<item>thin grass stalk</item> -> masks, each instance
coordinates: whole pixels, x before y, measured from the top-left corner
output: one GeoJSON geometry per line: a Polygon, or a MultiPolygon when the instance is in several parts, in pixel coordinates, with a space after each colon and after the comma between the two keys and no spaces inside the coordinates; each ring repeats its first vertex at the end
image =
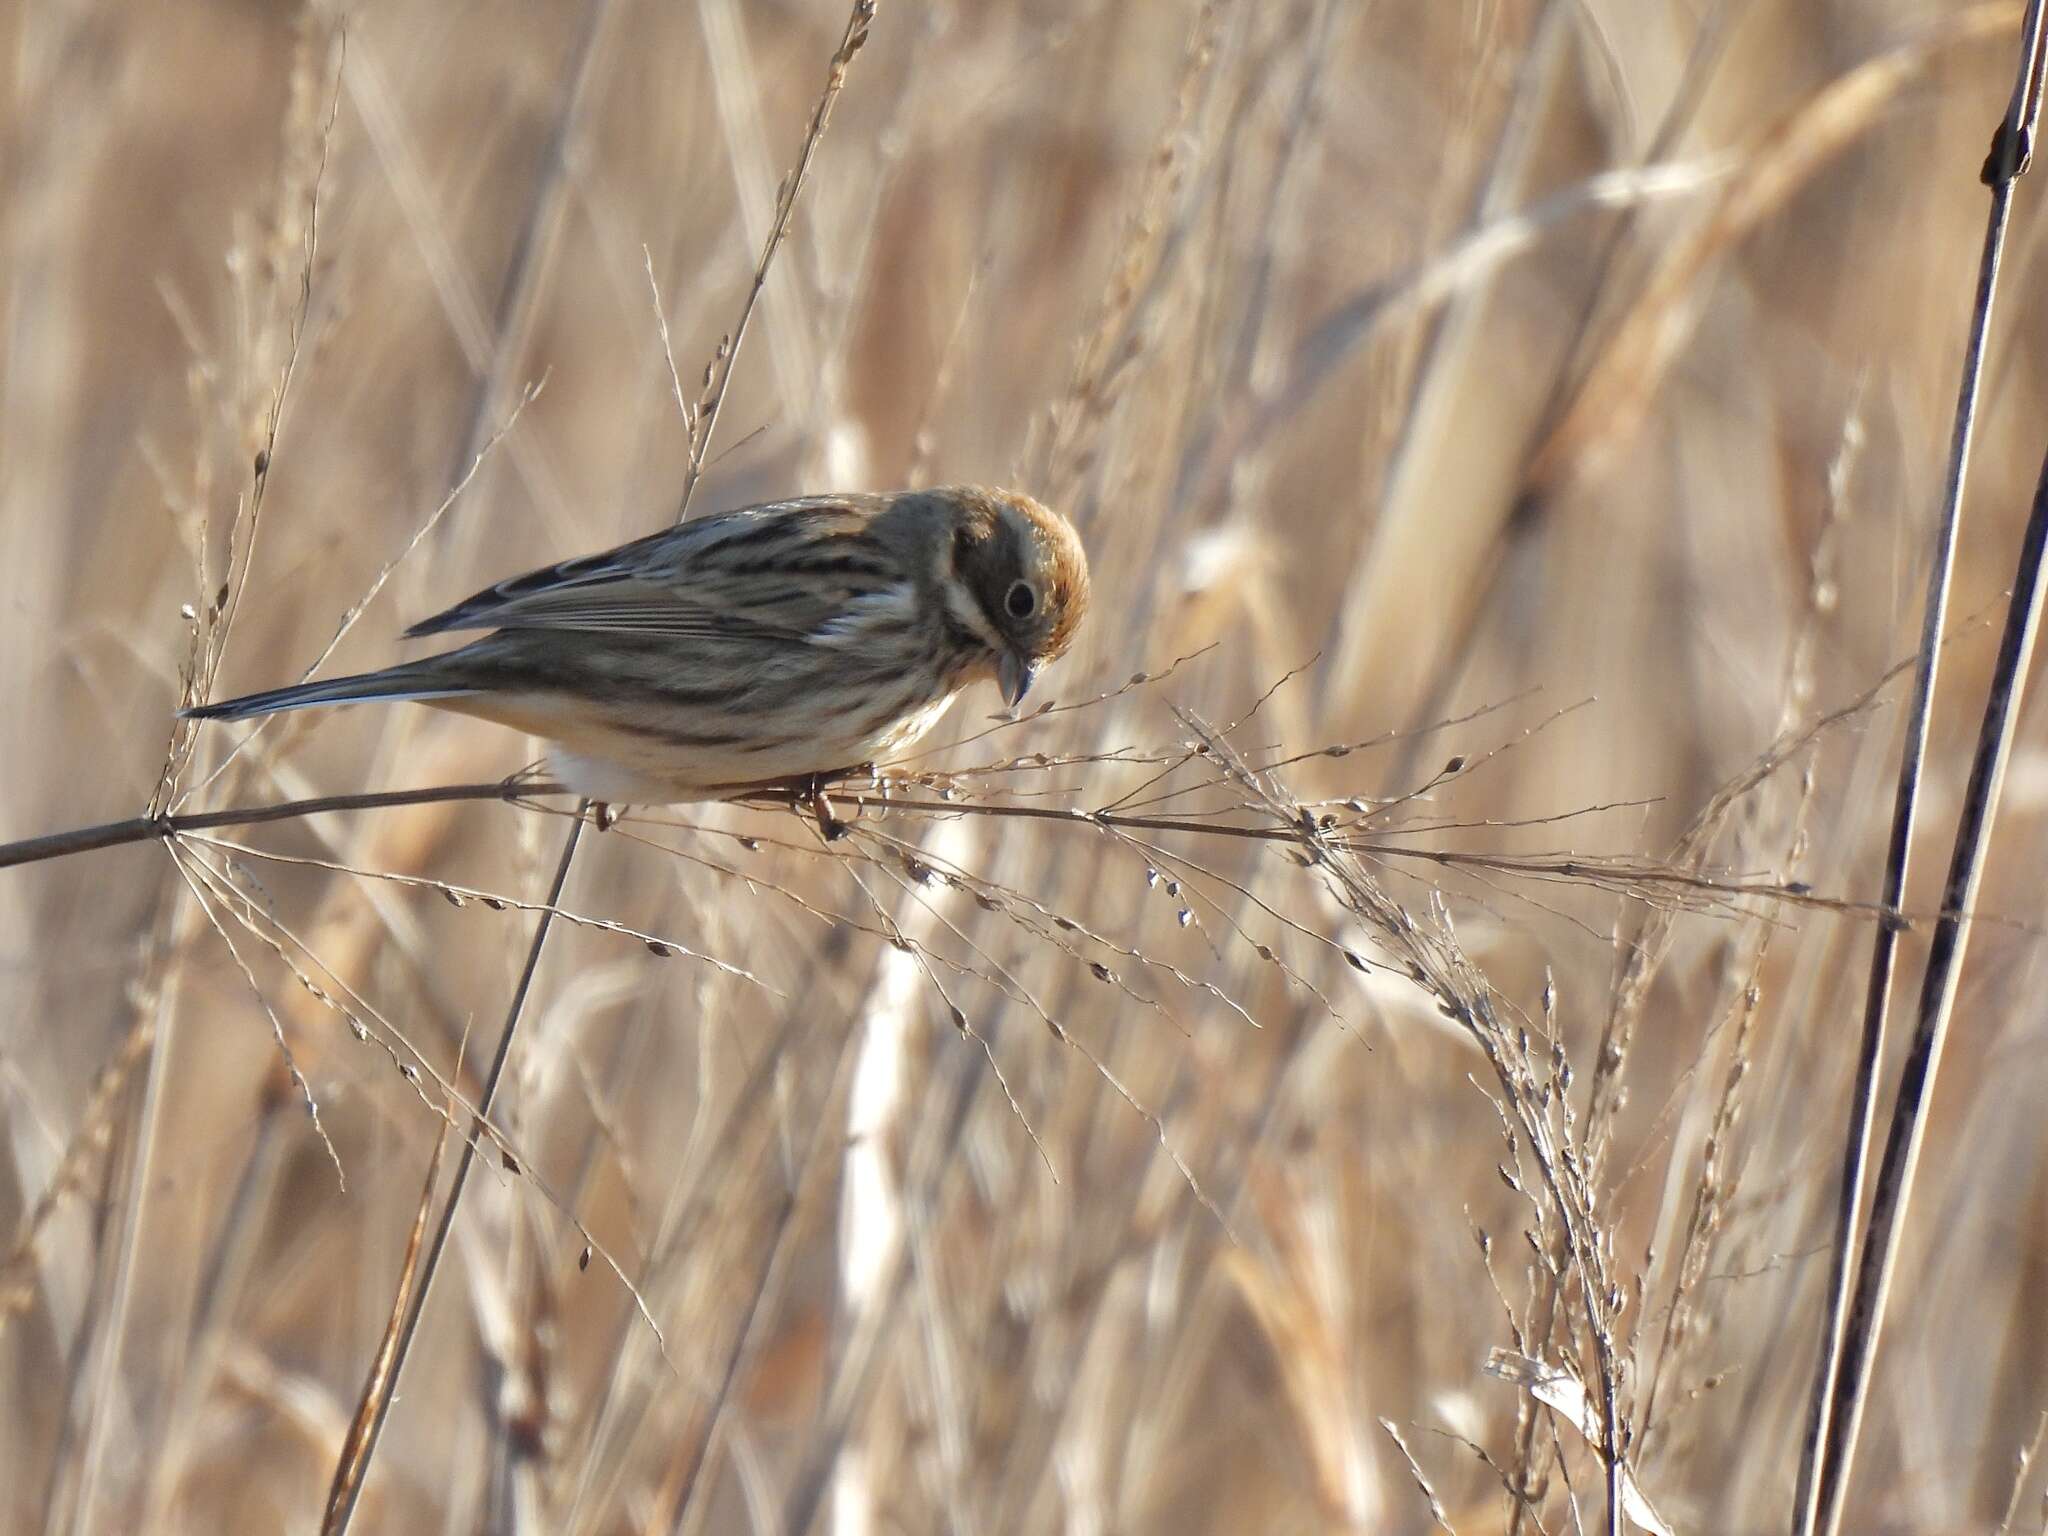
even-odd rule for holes
{"type": "Polygon", "coordinates": [[[694,433],[683,491],[677,507],[676,522],[685,520],[701,477],[734,370],[775,257],[787,235],[799,195],[805,185],[837,99],[843,89],[850,64],[866,42],[879,0],[855,0],[840,44],[831,59],[826,83],[818,99],[795,167],[780,190],[775,217],[759,257],[738,323],[728,343],[722,343],[714,360],[715,380],[707,377],[708,394],[700,431],[694,433]]]}
{"type": "MultiPolygon", "coordinates": [[[[1855,1070],[1826,1296],[1822,1359],[1815,1376],[1804,1443],[1794,1530],[1806,1536],[1838,1527],[1843,1468],[1833,1464],[1837,1451],[1851,1456],[1862,1409],[1864,1373],[1877,1320],[1864,1309],[1881,1308],[1892,1265],[1889,1237],[1875,1275],[1865,1240],[1854,1311],[1860,1337],[1851,1342],[1850,1275],[1874,1129],[1878,1077],[1884,1054],[1889,999],[1902,923],[1885,920],[1875,930],[1860,1050],[1855,1070]]],[[[1953,427],[1948,470],[1935,544],[1880,901],[1881,907],[1895,912],[1903,902],[1954,562],[1959,516],[1976,421],[1985,351],[2015,181],[2026,167],[2040,110],[2044,0],[2031,0],[2023,26],[2018,81],[1982,173],[1992,195],[1953,427]]],[[[1920,1132],[1912,1129],[1906,1168],[1893,1171],[1888,1143],[1887,1172],[1909,1178],[1920,1132]]],[[[1929,1026],[1926,992],[1915,1049],[1941,1028],[1929,1026]]],[[[1908,1108],[1903,1087],[1894,1114],[1895,1132],[1908,1108]]],[[[2008,641],[2022,604],[2016,591],[2008,622],[2008,641]]],[[[1988,733],[1999,690],[1995,680],[1985,728],[1988,733]]],[[[1931,956],[1925,984],[1935,986],[1936,970],[1931,956]]],[[[1958,829],[1957,857],[1967,846],[1958,829]]]]}
{"type": "Polygon", "coordinates": [[[372,1433],[381,1423],[381,1408],[387,1399],[388,1376],[394,1359],[393,1351],[404,1325],[414,1293],[413,1283],[447,1147],[446,1126],[437,1136],[401,1262],[399,1278],[382,1346],[373,1359],[340,1452],[323,1519],[320,1536],[333,1536],[336,1519],[345,1519],[353,1507],[367,1470],[367,1457],[373,1443],[372,1433]]]}
{"type": "MultiPolygon", "coordinates": [[[[975,817],[1052,822],[1104,832],[1169,833],[1306,847],[1328,845],[1362,856],[1569,883],[1667,903],[1676,910],[1727,912],[1735,902],[1750,901],[1905,925],[1922,915],[1818,892],[1805,883],[1705,874],[1683,864],[1571,853],[1522,855],[1401,843],[1399,827],[1372,834],[1369,819],[1328,825],[1252,824],[1114,811],[910,797],[893,793],[834,790],[832,803],[846,808],[945,819],[975,817]]],[[[0,845],[0,867],[226,827],[270,823],[338,811],[464,801],[498,801],[529,807],[539,798],[569,794],[559,783],[515,777],[499,781],[313,798],[190,814],[128,819],[0,845]]],[[[764,784],[735,792],[727,802],[755,809],[795,809],[809,813],[811,785],[807,782],[764,784]]],[[[1819,724],[1833,724],[1860,712],[1860,706],[1821,717],[1819,724]]],[[[565,813],[584,820],[592,811],[588,801],[565,813]]]]}
{"type": "Polygon", "coordinates": [[[2044,560],[2048,560],[2048,459],[2044,461],[2022,547],[2007,622],[1987,701],[1944,889],[1943,911],[1933,933],[1916,1021],[1880,1165],[1853,1298],[1819,1497],[1820,1529],[1831,1534],[1839,1528],[1842,1499],[1867,1398],[1868,1374],[1896,1266],[1905,1212],[1926,1133],[1926,1114],[1952,1013],[1969,934],[1968,919],[1978,897],[1989,849],[1989,830],[1997,808],[2044,605],[2044,560]]]}
{"type": "MultiPolygon", "coordinates": [[[[1337,607],[1328,648],[1336,660],[1321,678],[1319,693],[1325,703],[1362,696],[1367,665],[1376,663],[1359,637],[1369,633],[1366,608],[1384,590],[1380,580],[1390,524],[1405,509],[1418,505],[1408,489],[1434,473],[1428,467],[1433,432],[1440,433],[1445,399],[1456,390],[1458,366],[1493,288],[1474,284],[1424,321],[1427,333],[1419,349],[1403,424],[1390,449],[1371,534],[1337,607]]],[[[1522,63],[1493,149],[1489,169],[1478,189],[1464,230],[1482,230],[1511,212],[1527,191],[1533,167],[1540,163],[1540,121],[1558,88],[1558,60],[1567,54],[1561,45],[1578,23],[1578,6],[1546,2],[1529,26],[1522,63]]]]}
{"type": "Polygon", "coordinates": [[[143,816],[0,844],[0,869],[157,839],[175,838],[183,833],[296,819],[328,813],[476,800],[516,801],[563,792],[560,786],[507,780],[403,790],[364,792],[202,812],[143,816]]]}
{"type": "Polygon", "coordinates": [[[482,1086],[460,1158],[404,1321],[391,1352],[384,1379],[359,1451],[355,1454],[356,1474],[341,1490],[342,1498],[327,1527],[337,1536],[346,1536],[412,1343],[448,1240],[467,1178],[487,1133],[487,1123],[552,922],[563,895],[584,822],[580,815],[572,823],[543,909],[488,1072],[482,1086]]]}
{"type": "Polygon", "coordinates": [[[77,1534],[94,1530],[123,1405],[128,1392],[121,1379],[122,1352],[134,1310],[141,1231],[147,1218],[145,1207],[163,1132],[164,1083],[177,1019],[175,1004],[182,978],[173,975],[153,1004],[157,1017],[146,1026],[147,1063],[124,1157],[107,1160],[109,1219],[95,1241],[102,1300],[94,1306],[93,1349],[79,1353],[76,1372],[67,1383],[72,1403],[85,1402],[69,1528],[77,1534]]]}
{"type": "MultiPolygon", "coordinates": [[[[1533,445],[1549,440],[1598,361],[1599,347],[1610,338],[1617,321],[1602,316],[1607,307],[1626,303],[1614,296],[1626,247],[1637,232],[1643,203],[1622,203],[1613,225],[1601,238],[1589,266],[1594,275],[1581,302],[1570,341],[1553,374],[1530,440],[1533,445]]],[[[1497,611],[1498,595],[1512,567],[1511,551],[1547,509],[1541,496],[1518,495],[1490,552],[1490,565],[1475,584],[1475,595],[1460,615],[1441,664],[1423,692],[1412,720],[1431,720],[1446,714],[1455,689],[1464,680],[1487,617],[1497,611]]],[[[1740,11],[1750,0],[1715,0],[1688,52],[1679,88],[1645,151],[1638,157],[1638,169],[1647,171],[1672,160],[1693,123],[1740,11]]],[[[1425,743],[1418,736],[1395,761],[1393,781],[1401,782],[1417,773],[1425,743]]],[[[1507,1536],[1519,1536],[1526,1506],[1516,1503],[1507,1536]]]]}
{"type": "MultiPolygon", "coordinates": [[[[422,1313],[430,1292],[524,1007],[570,873],[591,802],[581,800],[564,841],[545,910],[541,913],[477,1108],[434,1238],[422,1265],[415,1294],[390,1360],[386,1390],[379,1396],[360,1456],[362,1471],[348,1490],[331,1528],[338,1536],[345,1536],[422,1313]]],[[[797,165],[780,197],[776,222],[763,249],[733,340],[720,348],[717,390],[705,409],[701,431],[695,433],[684,492],[678,505],[677,522],[686,517],[750,320],[775,255],[785,237],[796,202],[852,60],[866,41],[877,0],[855,0],[842,43],[833,57],[824,90],[815,109],[797,165]]],[[[585,60],[595,28],[594,22],[585,35],[585,60]]]]}
{"type": "MultiPolygon", "coordinates": [[[[792,1536],[812,1530],[860,1411],[874,1391],[882,1368],[883,1345],[901,1315],[908,1288],[903,1280],[911,1259],[908,1227],[891,1236],[875,1282],[875,1304],[856,1311],[827,1383],[817,1425],[791,1478],[781,1515],[781,1530],[792,1536]]],[[[904,1203],[929,1209],[955,1158],[974,1099],[986,1080],[969,1056],[956,1056],[943,1112],[926,1118],[911,1148],[904,1184],[917,1192],[904,1203]]]]}
{"type": "MultiPolygon", "coordinates": [[[[1553,375],[1532,441],[1540,444],[1557,428],[1596,362],[1598,344],[1613,328],[1598,325],[1627,242],[1636,233],[1637,209],[1628,206],[1602,240],[1593,261],[1594,279],[1584,295],[1571,340],[1553,375]]],[[[1422,694],[1417,719],[1430,719],[1464,679],[1486,615],[1495,610],[1496,595],[1512,566],[1511,548],[1527,534],[1527,522],[1541,512],[1541,499],[1522,496],[1510,510],[1494,548],[1491,566],[1477,584],[1477,600],[1468,604],[1436,674],[1422,694]]],[[[1670,158],[1693,121],[1729,32],[1729,3],[1717,0],[1688,54],[1680,87],[1640,162],[1647,168],[1670,158]]],[[[1545,1424],[1532,1396],[1523,1398],[1512,1467],[1516,1495],[1511,1501],[1506,1536],[1520,1536],[1537,1509],[1531,1496],[1541,1449],[1539,1432],[1545,1424]]],[[[1540,1278],[1532,1340],[1549,1340],[1555,1326],[1560,1298],[1558,1285],[1540,1278]]],[[[1424,741],[1418,736],[1396,760],[1395,783],[1412,776],[1418,770],[1424,741]]],[[[1598,1183],[1602,1159],[1598,1126],[1589,1104],[1593,1151],[1592,1179],[1598,1183]]],[[[1560,1270],[1565,1256],[1554,1243],[1549,1267],[1560,1270]]],[[[1607,1059],[1603,1048],[1594,1060],[1607,1059]]]]}
{"type": "MultiPolygon", "coordinates": [[[[700,1528],[706,1484],[703,1476],[726,1431],[728,1415],[751,1361],[755,1360],[767,1335],[772,1309],[768,1303],[780,1294],[797,1250],[795,1244],[804,1182],[834,1139],[828,1131],[835,1117],[821,1114],[815,1123],[813,1141],[796,1176],[781,1201],[775,1217],[775,1232],[718,1376],[717,1385],[701,1415],[701,1431],[692,1436],[675,1469],[671,1498],[672,1519],[649,1523],[648,1529],[667,1528],[671,1536],[686,1536],[700,1528]]],[[[844,1078],[853,1053],[844,1048],[835,1080],[844,1078]]]]}
{"type": "Polygon", "coordinates": [[[493,435],[492,423],[507,392],[510,370],[535,330],[540,296],[551,268],[571,190],[571,153],[596,71],[600,40],[611,9],[609,0],[593,0],[578,23],[564,92],[539,158],[528,203],[500,287],[491,324],[492,352],[476,383],[462,441],[451,461],[446,484],[460,484],[493,435]]]}
{"type": "MultiPolygon", "coordinates": [[[[78,1442],[92,1433],[93,1425],[79,1403],[97,1379],[100,1352],[119,1349],[111,1327],[103,1324],[67,1359],[59,1391],[63,1408],[56,1445],[49,1459],[42,1502],[46,1532],[87,1529],[81,1515],[89,1512],[92,1492],[84,1483],[99,1467],[80,1451],[78,1442]]],[[[119,1226],[128,1220],[121,1192],[132,1185],[132,1160],[137,1153],[133,1138],[117,1141],[101,1161],[95,1197],[89,1204],[93,1253],[108,1254],[119,1226]]],[[[114,1262],[94,1263],[89,1274],[91,1312],[97,1318],[111,1317],[125,1266],[114,1262]]],[[[145,1049],[155,1044],[153,1027],[146,1035],[145,1049]]],[[[152,1071],[160,1057],[150,1052],[152,1071]]]]}

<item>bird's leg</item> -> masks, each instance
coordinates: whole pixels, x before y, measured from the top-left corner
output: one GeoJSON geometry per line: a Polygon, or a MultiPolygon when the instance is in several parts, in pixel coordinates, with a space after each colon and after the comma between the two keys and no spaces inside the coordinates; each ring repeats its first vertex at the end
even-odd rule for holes
{"type": "Polygon", "coordinates": [[[847,835],[851,828],[833,814],[825,787],[832,775],[814,774],[802,779],[799,793],[807,802],[816,819],[821,835],[829,843],[847,835]]]}

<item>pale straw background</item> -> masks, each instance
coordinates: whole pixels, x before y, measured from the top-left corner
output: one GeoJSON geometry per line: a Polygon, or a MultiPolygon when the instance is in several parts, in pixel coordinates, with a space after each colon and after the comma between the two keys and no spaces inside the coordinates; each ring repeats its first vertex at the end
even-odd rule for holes
{"type": "MultiPolygon", "coordinates": [[[[1299,668],[1232,740],[1264,760],[1498,708],[1436,732],[1281,770],[1296,797],[1398,796],[1463,754],[1473,766],[1397,815],[1459,823],[1420,845],[1662,858],[1719,785],[1911,652],[1983,219],[1977,168],[2011,82],[2019,7],[1910,0],[1285,0],[1256,4],[884,1],[760,302],[694,507],[964,478],[1022,485],[1074,514],[1094,559],[1096,609],[1047,690],[1075,702],[1199,651],[1168,679],[923,761],[1178,747],[1173,704],[1223,726],[1299,668]]],[[[1137,843],[1076,824],[866,817],[849,859],[788,814],[687,807],[584,843],[564,904],[752,972],[759,984],[612,932],[555,933],[497,1115],[520,1154],[474,1177],[364,1493],[358,1530],[1422,1532],[1433,1518],[1390,1423],[1460,1533],[1502,1530],[1521,1398],[1483,1370],[1545,1294],[1482,1058],[1410,981],[1344,963],[1374,941],[1283,853],[1184,832],[1137,843]],[[921,884],[884,837],[1008,893],[921,884]],[[663,1330],[658,1340],[571,1218],[616,1259],[663,1330]]],[[[360,5],[345,18],[279,4],[15,4],[0,11],[0,671],[6,682],[3,837],[135,815],[158,778],[194,610],[210,603],[292,336],[316,181],[318,249],[249,578],[218,680],[223,694],[296,679],[538,381],[546,386],[360,615],[328,670],[384,665],[405,623],[517,569],[647,532],[673,517],[689,454],[647,271],[655,275],[685,396],[732,325],[847,15],[836,0],[360,5]]],[[[138,844],[0,877],[0,1529],[45,1532],[315,1530],[420,1202],[441,1104],[231,921],[245,975],[164,847],[138,844]],[[306,1077],[346,1187],[283,1068],[274,1030],[306,1077]]],[[[1440,888],[1468,956],[1535,1028],[1546,973],[1580,1105],[1612,1013],[1633,1025],[1598,1211],[1621,1283],[1636,1474],[1680,1530],[1787,1528],[1870,923],[1763,904],[1679,915],[1640,996],[1616,1001],[1647,908],[1580,882],[1385,863],[1381,878],[1421,918],[1440,888]]],[[[2042,883],[2048,743],[2028,723],[1978,926],[1851,1499],[1851,1529],[1962,1532],[1997,1523],[2046,1399],[2042,883]]],[[[445,1073],[489,1055],[534,919],[424,889],[196,846],[210,867],[445,1073]]],[[[1990,357],[1915,898],[1931,905],[2019,526],[2044,442],[2040,189],[2024,181],[1990,357]]],[[[1709,867],[1873,897],[1897,758],[1898,684],[1746,794],[1719,824],[1709,867]]],[[[192,807],[499,777],[534,755],[509,732],[416,710],[355,710],[274,725],[192,807]]],[[[485,804],[334,816],[220,835],[252,847],[538,900],[564,824],[485,804]]],[[[1599,1467],[1567,1425],[1543,1422],[1538,1511],[1550,1531],[1598,1518],[1599,1467]]],[[[1157,770],[1105,762],[1018,770],[975,798],[1098,806],[1157,770]]],[[[991,692],[962,701],[940,744],[982,728],[991,692]]],[[[209,727],[191,784],[249,729],[209,727]]],[[[2018,1528],[2040,1526],[2040,1473],[2027,1471],[2018,1528]]]]}

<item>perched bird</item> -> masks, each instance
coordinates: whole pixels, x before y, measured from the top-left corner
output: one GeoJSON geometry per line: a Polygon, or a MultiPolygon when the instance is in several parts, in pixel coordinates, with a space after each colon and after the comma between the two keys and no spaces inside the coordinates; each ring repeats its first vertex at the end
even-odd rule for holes
{"type": "Polygon", "coordinates": [[[1020,492],[963,486],[922,491],[808,497],[726,512],[504,581],[407,630],[407,637],[486,629],[494,632],[454,651],[360,675],[305,683],[183,710],[188,718],[236,719],[310,706],[377,700],[413,700],[509,725],[552,742],[550,768],[565,786],[604,806],[716,799],[766,784],[806,780],[876,762],[923,736],[962,687],[991,678],[1014,708],[1043,666],[1068,649],[1090,598],[1086,554],[1065,518],[1020,492]]]}

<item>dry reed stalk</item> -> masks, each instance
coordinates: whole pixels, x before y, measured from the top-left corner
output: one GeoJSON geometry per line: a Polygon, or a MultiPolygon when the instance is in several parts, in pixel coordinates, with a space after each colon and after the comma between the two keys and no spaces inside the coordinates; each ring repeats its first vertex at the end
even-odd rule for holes
{"type": "MultiPolygon", "coordinates": [[[[1613,1493],[1601,1339],[1620,1369],[1621,1462],[1681,1529],[1781,1523],[1804,1383],[1773,1367],[1813,1342],[1811,1233],[1826,1190],[1839,976],[1873,920],[1934,918],[1844,899],[1871,844],[1890,561],[1931,458],[1919,412],[1948,389],[1929,300],[1958,256],[1943,157],[1966,155],[1983,49],[1949,50],[1836,157],[1700,272],[1713,291],[1617,476],[1578,476],[1475,575],[1453,568],[1496,510],[1438,494],[1397,593],[1427,624],[1375,610],[1394,648],[1452,637],[1386,731],[1361,720],[1401,691],[1347,641],[1313,654],[1375,550],[1360,485],[1454,486],[1467,466],[1400,425],[1439,405],[1490,450],[1528,435],[1474,377],[1416,359],[1430,316],[1475,307],[1592,368],[1753,134],[1889,39],[1882,19],[1651,0],[1621,27],[1553,6],[1547,74],[1517,12],[1295,0],[1277,7],[941,7],[877,41],[770,284],[828,364],[796,401],[734,379],[745,421],[701,457],[740,501],[867,472],[993,479],[1049,450],[1037,422],[1100,347],[1094,404],[1060,422],[1059,457],[1115,600],[1053,683],[1067,703],[992,735],[970,700],[945,746],[854,792],[854,838],[819,851],[779,796],[641,815],[594,842],[567,907],[520,890],[565,806],[494,781],[518,749],[415,711],[270,732],[165,809],[213,821],[134,821],[5,852],[0,935],[0,1230],[36,1233],[1,1348],[23,1379],[61,1383],[0,1413],[0,1522],[272,1529],[318,1507],[381,1332],[434,1135],[480,1143],[504,1176],[468,1192],[471,1214],[367,1501],[393,1526],[732,1527],[1203,1531],[1433,1518],[1465,1531],[1596,1526],[1613,1493]],[[1424,934],[1442,921],[1492,999],[1512,1088],[1320,883],[1318,838],[1361,865],[1424,934]],[[540,908],[562,917],[502,1105],[476,1133],[452,1042],[540,908]],[[94,1099],[162,947],[179,968],[141,1147],[135,1087],[94,1099]],[[863,1020],[888,1000],[897,1074],[879,1137],[847,1146],[863,1020]],[[204,927],[168,925],[171,866],[126,842],[169,842],[262,986],[261,1002],[204,927]],[[348,1173],[347,1202],[269,1044],[274,1011],[348,1173]],[[1164,703],[1211,722],[1302,828],[1215,766],[1164,703]],[[1852,417],[1868,443],[1840,529],[1823,535],[1826,467],[1852,417]],[[1543,141],[1493,144],[1523,83],[1549,101],[1543,141]],[[860,1212],[896,1226],[889,1262],[858,1268],[860,1212]],[[453,784],[418,808],[325,786],[453,784]],[[1812,552],[1832,537],[1841,599],[1821,620],[1812,552]],[[1517,206],[1457,229],[1530,156],[1517,206]],[[1638,142],[1647,111],[1693,126],[1661,154],[1638,142]],[[1115,685],[1217,641],[1158,685],[1115,685]],[[866,1165],[885,1179],[875,1208],[844,1187],[866,1165]]],[[[763,238],[758,129],[809,106],[816,17],[734,7],[711,76],[699,17],[598,7],[506,20],[397,8],[353,25],[310,298],[231,660],[316,655],[367,590],[513,560],[524,496],[556,553],[595,543],[688,467],[648,273],[684,321],[747,296],[723,255],[763,238]],[[445,516],[435,512],[465,424],[543,373],[555,382],[445,516]],[[508,259],[527,272],[495,334],[508,259]],[[501,487],[512,508],[458,532],[501,487]]],[[[0,23],[23,89],[0,113],[1,535],[32,573],[0,624],[22,680],[9,835],[121,815],[147,795],[184,634],[168,616],[216,592],[302,286],[307,206],[237,215],[305,177],[328,83],[300,33],[231,11],[176,29],[140,12],[92,26],[33,7],[0,23]]],[[[2025,1257],[2002,1242],[2032,1144],[2006,1128],[2015,1182],[1946,1200],[1931,1253],[1909,1244],[1899,1289],[1952,1319],[1940,1359],[1887,1336],[1930,1389],[1890,1415],[1902,1454],[1862,1462],[1870,1493],[1915,1525],[1988,1524],[2038,1485],[2002,1458],[2031,1435],[2025,1257]],[[2006,1349],[1995,1386],[1963,1367],[2006,1349]]],[[[2026,1098],[2025,926],[1985,921],[2024,899],[1993,890],[1972,928],[1997,1046],[1959,1029],[1932,1148],[2026,1098]]],[[[2018,471],[1996,434],[1983,444],[1987,510],[2018,471]]],[[[1546,397],[1550,360],[1512,348],[1499,361],[1546,397]]],[[[2000,833],[2030,851],[2039,827],[2015,792],[2000,833]]],[[[2023,404],[2038,371],[2018,352],[1995,377],[2023,404]]]]}
{"type": "MultiPolygon", "coordinates": [[[[1896,1259],[1896,1223],[1910,1187],[1924,1129],[1920,1098],[1930,1084],[1954,996],[1953,970],[1960,962],[1958,915],[1971,911],[1982,875],[1982,843],[2010,749],[2011,689],[2024,679],[2038,617],[2028,588],[2040,578],[2040,527],[2048,516],[2048,467],[2044,469],[2015,587],[1998,677],[1993,684],[1961,819],[1943,909],[1924,977],[1921,1012],[1897,1101],[1867,1232],[1858,1232],[1898,937],[1896,924],[1876,929],[1842,1172],[1822,1340],[1802,1454],[1796,1521],[1801,1536],[1838,1531],[1847,1479],[1866,1399],[1868,1369],[1896,1259]]],[[[1906,885],[1987,340],[2014,181],[2024,171],[2040,117],[2048,41],[2042,0],[2030,0],[2021,35],[2017,80],[1982,173],[1991,196],[1928,580],[1912,700],[1907,719],[1882,885],[1885,905],[1900,906],[1906,885]]]]}

